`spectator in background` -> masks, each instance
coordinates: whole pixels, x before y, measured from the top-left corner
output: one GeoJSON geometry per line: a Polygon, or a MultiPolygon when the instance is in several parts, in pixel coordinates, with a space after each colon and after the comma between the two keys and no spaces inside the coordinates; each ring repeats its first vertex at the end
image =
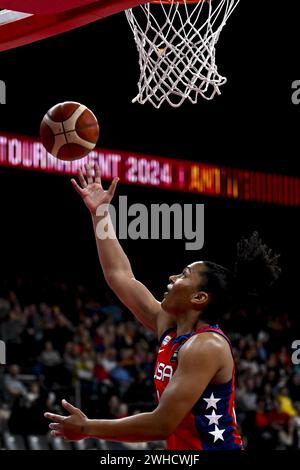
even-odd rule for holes
{"type": "Polygon", "coordinates": [[[103,353],[97,353],[96,356],[96,362],[94,371],[94,375],[95,377],[99,382],[108,380],[110,376],[108,372],[103,366],[102,361],[103,357],[103,353]]]}
{"type": "Polygon", "coordinates": [[[58,351],[54,349],[51,341],[46,341],[44,348],[41,353],[39,358],[39,362],[43,365],[43,371],[45,378],[45,383],[50,386],[55,382],[60,382],[62,375],[62,371],[61,367],[62,361],[61,357],[58,351]]]}
{"type": "Polygon", "coordinates": [[[273,390],[275,389],[278,383],[279,377],[278,371],[274,368],[270,369],[269,368],[265,374],[263,382],[264,386],[266,384],[270,386],[272,389],[273,390]]]}
{"type": "Polygon", "coordinates": [[[263,430],[268,427],[269,422],[268,417],[265,411],[265,404],[264,399],[259,399],[257,403],[255,419],[255,423],[257,428],[259,431],[263,430]]]}
{"type": "Polygon", "coordinates": [[[55,320],[53,316],[51,307],[47,304],[45,302],[41,302],[39,306],[39,311],[41,315],[42,319],[44,334],[46,335],[50,333],[53,329],[55,325],[55,320]]]}
{"type": "Polygon", "coordinates": [[[272,409],[268,412],[268,418],[271,431],[272,431],[274,443],[274,448],[277,448],[279,441],[279,431],[280,431],[287,428],[289,421],[289,415],[283,411],[281,409],[279,402],[276,400],[274,400],[272,409]]]}
{"type": "Polygon", "coordinates": [[[267,383],[263,386],[262,390],[262,394],[260,394],[264,397],[265,407],[268,412],[269,411],[272,409],[273,403],[273,393],[271,384],[267,383]]]}
{"type": "Polygon", "coordinates": [[[251,375],[244,380],[240,379],[238,382],[238,388],[236,394],[236,402],[240,409],[246,412],[255,412],[256,408],[257,395],[254,389],[254,379],[251,375]]]}
{"type": "Polygon", "coordinates": [[[109,418],[112,419],[116,417],[118,415],[120,406],[121,404],[120,398],[116,395],[112,395],[108,403],[109,414],[109,418]]]}
{"type": "Polygon", "coordinates": [[[257,353],[258,359],[261,364],[265,364],[267,360],[268,354],[265,346],[266,344],[266,340],[260,339],[257,342],[256,346],[257,348],[257,353]]]}
{"type": "Polygon", "coordinates": [[[262,449],[266,448],[271,449],[274,444],[273,434],[270,429],[269,424],[269,419],[265,409],[265,402],[263,398],[260,398],[257,403],[255,419],[255,427],[253,430],[254,434],[255,448],[262,449]],[[255,430],[256,427],[256,432],[255,430]]]}
{"type": "Polygon", "coordinates": [[[116,361],[117,352],[115,349],[111,348],[107,349],[106,349],[102,358],[102,365],[107,372],[110,373],[117,365],[117,359],[116,361]]]}
{"type": "Polygon", "coordinates": [[[16,307],[15,309],[11,309],[6,320],[2,323],[1,334],[2,335],[1,339],[6,342],[7,350],[7,359],[8,363],[16,363],[23,360],[21,335],[24,329],[26,322],[22,314],[20,307],[16,307]]]}
{"type": "Polygon", "coordinates": [[[120,418],[118,419],[124,418],[128,416],[128,405],[125,403],[121,403],[119,407],[118,413],[116,414],[116,418],[120,418]]]}
{"type": "Polygon", "coordinates": [[[5,375],[4,379],[5,395],[6,401],[11,404],[15,401],[15,399],[19,397],[26,396],[26,388],[22,382],[19,378],[20,370],[19,365],[14,364],[9,367],[9,373],[5,375]]]}
{"type": "Polygon", "coordinates": [[[288,391],[287,387],[282,387],[279,392],[277,399],[280,407],[280,411],[285,414],[289,416],[296,416],[297,413],[294,407],[291,399],[289,395],[289,391],[288,391]]]}
{"type": "Polygon", "coordinates": [[[64,350],[63,360],[66,370],[68,370],[70,374],[71,375],[72,375],[76,368],[76,366],[80,358],[80,349],[78,344],[72,342],[68,342],[65,346],[65,352],[64,350]]]}
{"type": "Polygon", "coordinates": [[[88,353],[87,351],[84,351],[80,356],[77,361],[75,366],[76,368],[77,373],[77,377],[81,380],[88,381],[93,381],[94,379],[94,375],[95,363],[93,355],[88,353]]]}
{"type": "Polygon", "coordinates": [[[259,368],[257,360],[257,351],[254,345],[246,349],[241,360],[240,361],[239,367],[241,371],[249,371],[253,374],[256,374],[259,370],[259,368]]]}
{"type": "Polygon", "coordinates": [[[74,327],[70,321],[62,314],[61,313],[57,313],[56,318],[56,324],[53,330],[53,336],[55,345],[60,354],[62,354],[66,343],[72,340],[74,333],[75,328],[74,327]]]}
{"type": "Polygon", "coordinates": [[[60,364],[61,362],[61,357],[58,351],[54,350],[52,342],[48,341],[47,341],[43,350],[41,353],[40,358],[40,362],[46,367],[54,367],[60,364]]]}

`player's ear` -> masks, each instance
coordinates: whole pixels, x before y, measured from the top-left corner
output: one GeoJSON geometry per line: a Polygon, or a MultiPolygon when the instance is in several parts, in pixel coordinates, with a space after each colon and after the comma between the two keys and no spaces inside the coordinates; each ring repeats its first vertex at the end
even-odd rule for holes
{"type": "Polygon", "coordinates": [[[208,303],[209,298],[209,294],[207,292],[201,291],[199,291],[194,294],[191,300],[192,304],[196,307],[198,307],[198,308],[203,306],[207,303],[208,303]]]}

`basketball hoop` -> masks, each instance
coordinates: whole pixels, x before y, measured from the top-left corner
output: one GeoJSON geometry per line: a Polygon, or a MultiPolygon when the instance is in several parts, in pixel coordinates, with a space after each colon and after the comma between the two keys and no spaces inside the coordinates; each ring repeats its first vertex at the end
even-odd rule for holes
{"type": "Polygon", "coordinates": [[[149,101],[158,109],[165,101],[174,107],[178,107],[187,99],[196,104],[199,96],[210,101],[216,94],[220,94],[220,87],[226,83],[227,79],[219,74],[215,59],[215,47],[220,34],[228,19],[240,0],[156,0],[126,11],[127,20],[133,32],[139,55],[140,77],[138,83],[138,94],[132,101],[143,104],[149,101]]]}

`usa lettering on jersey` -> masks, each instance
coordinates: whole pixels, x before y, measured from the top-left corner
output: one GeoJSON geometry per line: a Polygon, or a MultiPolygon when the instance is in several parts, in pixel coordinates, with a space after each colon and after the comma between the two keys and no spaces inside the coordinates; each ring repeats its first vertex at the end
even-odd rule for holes
{"type": "Polygon", "coordinates": [[[163,364],[165,363],[160,362],[157,366],[155,372],[154,378],[157,380],[164,382],[167,378],[169,381],[172,377],[173,373],[173,368],[169,365],[163,364]]]}

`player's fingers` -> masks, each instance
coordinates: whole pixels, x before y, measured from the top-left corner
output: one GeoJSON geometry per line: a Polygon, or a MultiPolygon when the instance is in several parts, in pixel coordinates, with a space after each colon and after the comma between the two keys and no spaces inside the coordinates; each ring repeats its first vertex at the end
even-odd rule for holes
{"type": "Polygon", "coordinates": [[[71,404],[65,400],[63,398],[62,402],[62,406],[71,414],[79,414],[82,412],[77,408],[75,407],[71,404]]]}
{"type": "Polygon", "coordinates": [[[50,435],[53,437],[63,437],[64,435],[62,432],[53,430],[50,432],[50,435]]]}
{"type": "Polygon", "coordinates": [[[50,413],[48,412],[47,412],[43,415],[47,418],[58,423],[63,423],[63,421],[64,421],[66,417],[64,416],[59,415],[50,413]]]}
{"type": "Polygon", "coordinates": [[[87,186],[87,183],[85,179],[82,171],[80,167],[78,170],[78,175],[80,183],[83,189],[84,188],[87,186]]]}
{"type": "Polygon", "coordinates": [[[62,432],[63,430],[62,424],[58,423],[50,423],[49,426],[50,429],[53,430],[62,432]]]}
{"type": "Polygon", "coordinates": [[[119,180],[119,177],[115,177],[110,186],[108,190],[108,194],[109,193],[111,197],[113,197],[119,180]]]}
{"type": "Polygon", "coordinates": [[[86,164],[85,167],[86,171],[87,179],[88,184],[92,184],[93,182],[93,177],[91,168],[89,164],[86,164]]]}
{"type": "Polygon", "coordinates": [[[95,183],[97,183],[101,184],[101,173],[99,165],[96,162],[94,166],[95,176],[95,183]]]}
{"type": "Polygon", "coordinates": [[[81,195],[82,195],[83,191],[83,190],[78,184],[75,179],[71,179],[71,182],[76,191],[81,195]]]}

